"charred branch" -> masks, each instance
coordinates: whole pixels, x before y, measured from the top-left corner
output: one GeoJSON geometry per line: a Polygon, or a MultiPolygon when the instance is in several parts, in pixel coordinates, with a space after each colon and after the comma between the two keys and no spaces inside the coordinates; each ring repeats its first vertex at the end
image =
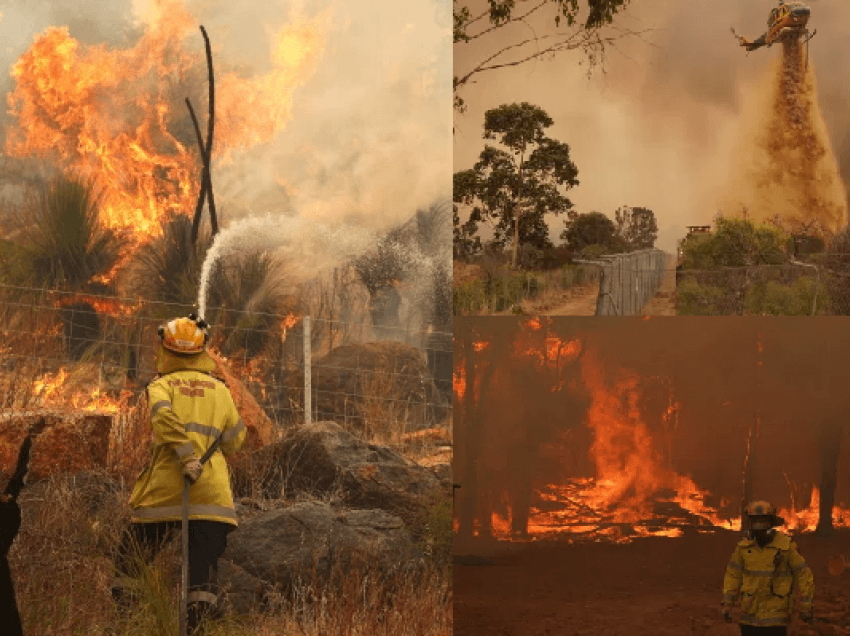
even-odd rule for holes
{"type": "Polygon", "coordinates": [[[203,172],[202,183],[194,218],[192,230],[192,242],[196,243],[197,239],[203,206],[206,196],[209,195],[209,207],[213,235],[217,234],[218,227],[213,194],[210,165],[214,130],[214,74],[210,42],[204,27],[200,26],[204,40],[208,71],[209,96],[208,101],[208,126],[206,143],[204,144],[201,138],[199,125],[188,98],[186,99],[197,137],[203,163],[203,172]]]}

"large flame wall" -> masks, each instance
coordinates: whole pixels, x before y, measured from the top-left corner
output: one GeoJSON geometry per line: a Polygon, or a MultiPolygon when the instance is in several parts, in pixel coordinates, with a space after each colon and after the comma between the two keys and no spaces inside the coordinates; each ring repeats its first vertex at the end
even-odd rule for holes
{"type": "MultiPolygon", "coordinates": [[[[474,503],[458,495],[457,517],[462,519],[464,506],[472,504],[479,529],[484,518],[496,525],[525,516],[531,490],[594,477],[597,485],[583,493],[594,506],[619,508],[616,518],[640,517],[641,505],[667,489],[700,502],[694,511],[716,523],[738,516],[743,492],[743,468],[749,447],[753,495],[790,509],[808,506],[813,487],[820,483],[819,442],[835,429],[847,429],[845,396],[850,374],[844,363],[850,350],[841,320],[821,319],[815,329],[805,327],[812,323],[759,318],[736,320],[679,318],[606,322],[569,319],[533,328],[527,319],[501,321],[495,326],[474,318],[456,326],[456,385],[464,392],[456,411],[456,482],[472,481],[479,494],[474,503]],[[477,410],[471,411],[466,379],[464,340],[474,338],[477,410]],[[574,355],[554,357],[549,342],[573,343],[574,355]]],[[[839,456],[836,505],[850,504],[850,440],[845,437],[839,456]]]]}

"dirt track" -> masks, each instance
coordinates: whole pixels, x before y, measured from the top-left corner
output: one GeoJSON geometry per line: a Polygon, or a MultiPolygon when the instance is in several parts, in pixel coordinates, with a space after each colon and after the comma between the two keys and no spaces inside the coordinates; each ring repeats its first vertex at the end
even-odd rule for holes
{"type": "Polygon", "coordinates": [[[667,266],[660,286],[654,297],[647,301],[642,310],[641,315],[648,316],[676,316],[675,302],[676,280],[676,257],[671,255],[668,260],[667,266]]]}
{"type": "MultiPolygon", "coordinates": [[[[740,535],[732,531],[718,534],[642,539],[628,545],[594,543],[582,545],[511,545],[508,553],[487,555],[493,565],[454,565],[454,634],[458,636],[488,635],[501,636],[679,636],[683,634],[732,636],[740,633],[737,624],[724,624],[719,613],[722,580],[726,564],[740,535]]],[[[850,635],[850,571],[839,577],[830,577],[825,568],[829,557],[843,552],[850,557],[850,532],[825,541],[807,535],[797,538],[798,547],[815,574],[815,617],[833,616],[830,622],[816,621],[814,629],[794,618],[789,636],[850,635]]],[[[488,551],[477,547],[475,553],[484,554],[488,551]]]]}

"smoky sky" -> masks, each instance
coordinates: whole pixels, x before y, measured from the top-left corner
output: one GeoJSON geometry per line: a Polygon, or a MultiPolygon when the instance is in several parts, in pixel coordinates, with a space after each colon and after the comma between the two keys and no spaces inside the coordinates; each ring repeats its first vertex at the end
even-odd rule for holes
{"type": "MultiPolygon", "coordinates": [[[[773,0],[693,2],[666,0],[635,0],[614,20],[617,29],[646,30],[641,35],[617,41],[606,53],[605,72],[595,72],[589,80],[579,52],[567,52],[550,59],[479,75],[477,83],[461,90],[469,111],[455,115],[454,170],[470,168],[483,147],[483,113],[502,104],[526,101],[543,107],[555,122],[547,134],[570,145],[572,158],[578,168],[580,185],[567,192],[579,212],[598,210],[611,217],[619,205],[646,206],[655,211],[659,225],[658,247],[671,252],[687,225],[708,225],[723,206],[718,194],[724,190],[730,159],[744,152],[741,135],[747,101],[781,54],[781,46],[747,53],[736,44],[729,27],[752,40],[764,32],[773,0]]],[[[845,26],[850,18],[850,3],[814,2],[809,26],[818,32],[810,43],[810,62],[814,66],[820,107],[845,185],[850,183],[850,71],[845,61],[848,50],[845,26]]],[[[455,74],[462,74],[499,47],[535,33],[541,35],[553,32],[552,13],[505,30],[499,42],[481,40],[471,45],[455,45],[455,74]]],[[[551,236],[556,242],[564,223],[560,219],[550,222],[551,236]]]]}
{"type": "MultiPolygon", "coordinates": [[[[270,52],[274,34],[289,22],[320,19],[324,25],[324,50],[314,73],[294,94],[291,116],[285,128],[273,140],[237,154],[230,165],[212,163],[216,202],[230,218],[272,212],[304,215],[327,224],[346,222],[381,231],[409,218],[417,211],[450,193],[451,92],[450,85],[451,52],[449,3],[429,0],[401,4],[386,0],[301,0],[294,2],[251,0],[237,3],[220,0],[186,0],[182,5],[209,32],[216,68],[235,70],[246,77],[267,73],[272,63],[270,52]]],[[[102,2],[69,0],[39,3],[17,1],[0,3],[0,64],[6,69],[0,87],[7,94],[13,87],[10,68],[38,34],[49,26],[67,26],[71,36],[85,45],[130,48],[142,35],[153,0],[129,0],[102,2]]],[[[198,31],[194,44],[201,59],[204,44],[198,31]]],[[[204,96],[198,96],[196,109],[205,106],[204,96]]],[[[4,134],[11,118],[3,113],[4,134]]]]}
{"type": "MultiPolygon", "coordinates": [[[[668,437],[672,467],[715,495],[739,504],[742,491],[742,472],[749,433],[753,429],[752,452],[754,495],[788,507],[793,496],[799,504],[819,481],[818,438],[828,427],[844,427],[835,502],[850,506],[850,452],[846,404],[850,350],[845,321],[828,318],[819,321],[755,317],[738,319],[677,317],[668,319],[553,319],[541,332],[522,330],[521,341],[540,344],[544,336],[580,340],[584,351],[596,356],[609,389],[625,378],[637,376],[641,416],[659,452],[668,437]],[[661,419],[671,396],[679,405],[675,430],[664,429],[661,419]]],[[[553,392],[554,374],[523,358],[510,355],[524,319],[455,319],[455,373],[460,371],[465,340],[485,340],[492,344],[479,355],[479,382],[484,382],[485,368],[494,368],[477,423],[464,420],[462,404],[456,404],[455,432],[455,479],[462,482],[473,459],[485,481],[508,491],[524,484],[539,486],[566,478],[594,476],[594,466],[589,453],[594,433],[586,426],[590,398],[578,361],[563,365],[559,377],[568,381],[562,390],[553,392]]]]}

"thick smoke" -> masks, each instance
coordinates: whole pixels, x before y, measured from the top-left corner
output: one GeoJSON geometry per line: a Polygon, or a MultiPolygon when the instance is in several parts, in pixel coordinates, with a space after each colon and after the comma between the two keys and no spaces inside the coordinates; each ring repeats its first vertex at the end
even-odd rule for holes
{"type": "MultiPolygon", "coordinates": [[[[606,72],[586,79],[586,66],[579,66],[580,54],[567,53],[548,60],[482,75],[478,84],[463,90],[469,111],[456,119],[455,170],[471,167],[482,147],[479,130],[486,110],[504,103],[527,101],[542,106],[555,121],[548,134],[570,144],[572,157],[579,169],[580,185],[569,192],[579,212],[599,210],[611,216],[620,205],[640,205],[654,209],[659,223],[659,246],[671,252],[688,225],[708,225],[720,209],[731,214],[730,202],[724,200],[732,185],[735,169],[747,157],[751,157],[759,129],[751,129],[750,102],[767,91],[782,53],[781,45],[745,53],[729,31],[731,26],[751,40],[765,32],[772,1],[670,2],[666,0],[635,0],[614,22],[619,29],[652,29],[638,38],[619,41],[607,51],[606,72]]],[[[809,27],[819,31],[810,43],[811,67],[816,70],[818,100],[831,148],[835,151],[842,180],[850,184],[850,67],[842,62],[847,51],[844,27],[850,20],[850,4],[813,2],[809,27]]],[[[457,46],[456,69],[462,70],[488,53],[472,46],[457,46]]],[[[528,23],[538,35],[551,32],[551,15],[528,23]]],[[[560,220],[549,223],[555,240],[563,225],[560,220]]],[[[522,24],[510,37],[528,36],[528,28],[522,24]]]]}
{"type": "Polygon", "coordinates": [[[802,231],[808,228],[833,232],[845,227],[847,219],[847,197],[820,107],[815,80],[816,73],[812,64],[806,64],[804,49],[799,41],[783,43],[783,56],[753,91],[753,98],[742,118],[742,131],[734,153],[733,170],[725,195],[727,213],[740,214],[745,209],[751,218],[763,222],[778,219],[782,226],[791,231],[802,231]]]}

